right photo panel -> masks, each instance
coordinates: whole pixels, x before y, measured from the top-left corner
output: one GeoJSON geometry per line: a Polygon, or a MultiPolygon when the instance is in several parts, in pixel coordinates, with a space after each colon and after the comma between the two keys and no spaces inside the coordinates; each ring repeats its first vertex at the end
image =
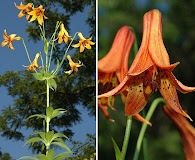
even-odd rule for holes
{"type": "Polygon", "coordinates": [[[163,1],[135,0],[130,1],[120,0],[110,0],[106,1],[102,0],[98,0],[98,102],[98,151],[97,155],[98,159],[123,160],[131,159],[134,160],[166,160],[195,160],[195,121],[195,109],[194,105],[195,93],[195,29],[195,9],[195,2],[191,0],[187,3],[181,2],[174,0],[170,2],[163,1]]]}

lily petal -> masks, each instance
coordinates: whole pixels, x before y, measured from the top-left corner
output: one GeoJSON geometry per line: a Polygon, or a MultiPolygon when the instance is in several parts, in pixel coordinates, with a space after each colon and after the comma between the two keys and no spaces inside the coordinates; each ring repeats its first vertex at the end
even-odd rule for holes
{"type": "Polygon", "coordinates": [[[129,115],[134,115],[140,112],[145,106],[146,105],[149,98],[152,93],[153,92],[150,92],[146,94],[145,91],[143,84],[144,73],[141,74],[141,75],[133,77],[130,77],[131,83],[130,83],[131,85],[129,89],[128,96],[127,94],[125,105],[125,111],[126,115],[131,116],[129,115]]]}
{"type": "Polygon", "coordinates": [[[180,105],[177,93],[175,86],[173,86],[171,81],[168,77],[168,76],[166,77],[161,79],[161,85],[160,92],[163,97],[171,108],[175,111],[190,119],[192,122],[192,120],[188,114],[184,112],[181,106],[180,105]]]}
{"type": "Polygon", "coordinates": [[[152,126],[152,124],[141,116],[140,114],[137,114],[133,115],[133,117],[141,122],[148,124],[148,125],[152,126]]]}
{"type": "MultiPolygon", "coordinates": [[[[102,58],[102,59],[98,61],[98,70],[102,72],[108,73],[110,72],[114,72],[120,69],[122,65],[121,62],[122,62],[125,64],[127,63],[122,61],[124,60],[127,59],[128,61],[128,58],[124,58],[124,56],[129,54],[130,49],[133,43],[135,38],[133,34],[128,26],[123,26],[117,33],[114,40],[110,50],[107,55],[102,58]],[[122,57],[121,55],[122,53],[122,57]]],[[[128,68],[127,66],[123,67],[128,69],[128,68]]]]}
{"type": "Polygon", "coordinates": [[[183,93],[185,94],[191,92],[195,91],[195,87],[190,87],[183,85],[180,81],[176,79],[174,75],[172,73],[168,76],[170,76],[172,81],[177,89],[178,90],[183,93]]]}
{"type": "Polygon", "coordinates": [[[194,160],[195,158],[195,129],[186,119],[186,118],[176,112],[175,112],[167,105],[163,107],[163,110],[168,117],[173,121],[177,128],[180,134],[181,140],[182,141],[185,154],[186,160],[194,160]]]}

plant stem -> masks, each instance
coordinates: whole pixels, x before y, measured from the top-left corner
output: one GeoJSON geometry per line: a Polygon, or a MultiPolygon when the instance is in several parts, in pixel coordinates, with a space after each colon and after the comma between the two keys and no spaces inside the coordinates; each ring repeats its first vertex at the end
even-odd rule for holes
{"type": "MultiPolygon", "coordinates": [[[[47,85],[46,83],[47,87],[46,89],[47,91],[47,109],[49,106],[49,83],[47,79],[46,81],[47,85]]],[[[49,120],[46,119],[45,122],[46,120],[46,133],[50,132],[49,131],[49,120]]],[[[49,146],[46,146],[46,153],[49,149],[49,146]]]]}
{"type": "Polygon", "coordinates": [[[121,154],[121,160],[124,160],[126,155],[126,153],[128,146],[129,139],[131,130],[132,122],[132,117],[130,116],[127,117],[126,129],[123,143],[121,154]]]}
{"type": "Polygon", "coordinates": [[[29,55],[28,50],[25,43],[23,38],[21,38],[22,42],[26,52],[29,62],[31,63],[31,60],[29,55]]]}
{"type": "MultiPolygon", "coordinates": [[[[145,123],[143,123],[141,128],[137,142],[136,148],[134,154],[133,160],[138,160],[139,155],[140,151],[140,150],[142,143],[145,133],[146,129],[148,125],[145,123]]],[[[158,104],[162,102],[162,103],[166,103],[164,99],[162,98],[156,98],[151,105],[149,110],[145,118],[147,121],[151,121],[150,120],[155,110],[158,105],[158,104]]]]}
{"type": "Polygon", "coordinates": [[[59,65],[56,69],[54,73],[52,74],[56,75],[57,75],[57,74],[59,71],[63,63],[66,58],[67,53],[69,50],[69,49],[75,38],[78,33],[77,31],[74,35],[67,48],[61,61],[59,65]]]}
{"type": "MultiPolygon", "coordinates": [[[[47,81],[47,109],[49,106],[49,83],[47,79],[46,83],[47,81]]],[[[46,132],[49,132],[49,121],[46,120],[46,132]]]]}

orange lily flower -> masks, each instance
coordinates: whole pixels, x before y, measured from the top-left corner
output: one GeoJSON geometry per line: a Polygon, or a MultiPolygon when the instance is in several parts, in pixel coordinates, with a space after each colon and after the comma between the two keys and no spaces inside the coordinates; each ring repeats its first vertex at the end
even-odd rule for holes
{"type": "MultiPolygon", "coordinates": [[[[133,43],[135,38],[133,33],[131,31],[128,26],[123,26],[123,27],[119,29],[116,35],[111,48],[109,52],[103,58],[98,61],[98,94],[106,93],[107,92],[111,90],[118,85],[121,80],[122,82],[122,80],[124,76],[128,71],[128,59],[131,47],[133,43]]],[[[98,106],[102,112],[108,120],[113,121],[110,117],[108,113],[107,108],[109,107],[114,110],[114,96],[109,96],[111,97],[103,97],[98,99],[98,106]]]]}
{"type": "Polygon", "coordinates": [[[195,129],[186,119],[186,118],[174,111],[168,106],[164,106],[163,109],[166,115],[173,121],[177,128],[180,134],[181,140],[183,144],[184,151],[186,159],[187,160],[194,160],[195,158],[195,129]]]}
{"type": "Polygon", "coordinates": [[[78,72],[78,67],[79,67],[83,66],[83,62],[82,64],[80,60],[78,63],[73,62],[70,56],[71,55],[67,55],[67,59],[69,60],[69,64],[71,68],[69,71],[65,71],[65,74],[66,72],[69,76],[73,71],[78,72]]]}
{"type": "Polygon", "coordinates": [[[40,53],[37,53],[32,63],[28,66],[23,66],[28,68],[26,69],[29,71],[35,71],[37,69],[41,68],[41,66],[38,66],[38,59],[40,55],[40,53]]]}
{"type": "MultiPolygon", "coordinates": [[[[124,79],[125,75],[128,71],[128,59],[130,51],[131,48],[135,38],[134,34],[133,34],[128,26],[123,26],[118,30],[111,48],[107,55],[100,60],[98,62],[98,94],[102,94],[107,92],[111,90],[115,87],[124,79]]],[[[107,108],[109,107],[114,110],[114,96],[110,95],[112,96],[98,98],[98,106],[107,119],[111,121],[115,120],[111,119],[108,113],[107,108]]],[[[135,114],[134,117],[135,118],[139,120],[148,124],[151,124],[138,114],[135,114]]],[[[127,92],[125,90],[122,94],[121,92],[121,97],[124,103],[127,92]]]]}
{"type": "Polygon", "coordinates": [[[30,15],[28,13],[32,11],[32,6],[33,4],[32,3],[28,3],[27,5],[22,4],[22,1],[19,6],[17,5],[15,4],[17,3],[14,3],[16,8],[20,10],[21,10],[18,15],[19,18],[24,17],[22,16],[26,15],[26,19],[27,21],[30,17],[30,15]]]}
{"type": "Polygon", "coordinates": [[[12,42],[16,40],[20,40],[22,38],[20,37],[16,37],[16,34],[14,34],[8,35],[5,29],[3,35],[4,40],[1,44],[2,48],[3,47],[6,45],[8,45],[8,48],[12,50],[14,50],[14,48],[12,44],[12,42]]]}
{"type": "Polygon", "coordinates": [[[58,43],[61,44],[63,40],[66,44],[68,43],[68,39],[71,39],[71,35],[70,37],[66,29],[65,28],[63,22],[60,26],[60,30],[58,36],[58,43]]]}
{"type": "Polygon", "coordinates": [[[44,14],[45,8],[44,10],[42,5],[41,5],[37,8],[32,8],[34,9],[30,12],[28,14],[32,16],[32,17],[29,22],[31,22],[37,19],[40,26],[41,25],[43,24],[43,17],[44,19],[48,19],[44,14]]]}
{"type": "Polygon", "coordinates": [[[128,90],[128,94],[126,98],[125,107],[125,112],[127,116],[138,114],[145,106],[149,98],[153,92],[159,90],[162,96],[163,96],[167,103],[173,110],[191,119],[188,114],[184,112],[180,105],[176,89],[183,93],[191,92],[195,90],[195,87],[188,87],[184,85],[179,81],[175,77],[171,71],[177,66],[179,62],[172,64],[170,62],[168,54],[163,43],[162,34],[162,20],[161,13],[156,9],[148,12],[144,15],[143,22],[143,36],[141,45],[139,50],[126,76],[120,84],[111,91],[101,95],[98,97],[108,97],[112,95],[116,95],[124,90],[128,90]]]}
{"type": "Polygon", "coordinates": [[[81,47],[80,48],[80,53],[82,53],[83,52],[85,48],[90,49],[91,49],[91,45],[92,45],[96,44],[90,40],[92,40],[92,37],[91,37],[87,39],[83,36],[81,32],[79,32],[78,35],[80,39],[78,43],[74,45],[71,46],[75,48],[81,47]]]}

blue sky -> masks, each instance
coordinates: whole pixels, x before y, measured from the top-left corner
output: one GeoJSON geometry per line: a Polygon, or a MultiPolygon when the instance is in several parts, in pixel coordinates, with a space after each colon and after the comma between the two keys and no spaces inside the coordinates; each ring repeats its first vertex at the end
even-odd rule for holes
{"type": "MultiPolygon", "coordinates": [[[[25,29],[28,22],[23,18],[19,19],[17,16],[20,11],[14,7],[14,2],[19,5],[22,0],[10,0],[8,1],[0,1],[0,8],[1,12],[0,21],[0,41],[3,42],[3,30],[6,29],[9,34],[15,33],[20,36],[24,38],[27,45],[30,49],[30,53],[33,59],[35,54],[40,51],[42,51],[42,45],[38,44],[34,44],[33,42],[29,41],[26,32],[25,34],[25,29]]],[[[28,65],[29,63],[23,46],[21,41],[17,41],[13,43],[15,50],[12,51],[7,48],[7,46],[3,47],[4,48],[0,47],[0,74],[4,74],[7,71],[17,71],[25,69],[22,65],[28,65]]],[[[95,134],[96,129],[95,124],[96,124],[95,119],[96,118],[88,116],[87,111],[83,108],[81,109],[83,121],[79,124],[73,127],[72,129],[75,134],[72,140],[83,141],[86,137],[86,133],[95,134]]],[[[25,142],[20,142],[12,140],[8,140],[0,136],[0,147],[2,152],[8,152],[13,158],[17,159],[25,155],[32,155],[30,150],[28,150],[28,146],[22,147],[25,142]]],[[[86,8],[84,13],[80,13],[75,16],[71,19],[71,23],[70,28],[71,28],[70,35],[72,35],[77,31],[81,31],[86,38],[90,37],[89,36],[88,29],[85,24],[86,15],[90,8],[86,8]]],[[[13,101],[11,97],[7,95],[6,89],[0,86],[0,110],[2,110],[5,106],[12,105],[13,101]]],[[[32,132],[24,130],[25,134],[28,135],[32,132]]]]}

